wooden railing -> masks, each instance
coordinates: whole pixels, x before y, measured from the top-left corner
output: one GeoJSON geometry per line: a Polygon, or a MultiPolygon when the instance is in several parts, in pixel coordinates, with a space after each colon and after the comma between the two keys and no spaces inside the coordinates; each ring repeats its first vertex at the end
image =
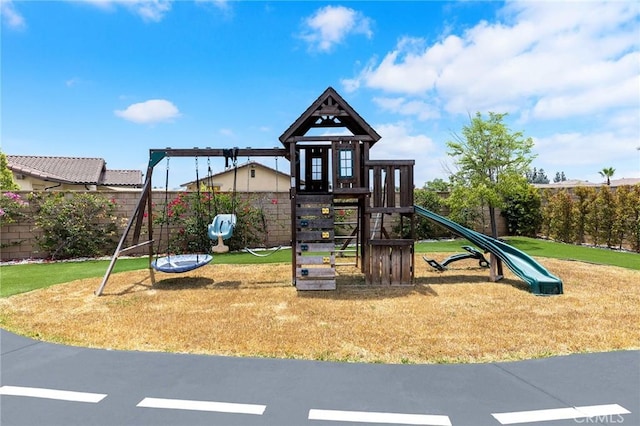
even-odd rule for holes
{"type": "Polygon", "coordinates": [[[410,213],[413,211],[414,197],[413,169],[415,162],[414,160],[371,160],[364,163],[368,170],[367,177],[367,185],[371,190],[371,206],[369,210],[370,213],[410,213]],[[397,192],[400,197],[395,197],[397,192]]]}

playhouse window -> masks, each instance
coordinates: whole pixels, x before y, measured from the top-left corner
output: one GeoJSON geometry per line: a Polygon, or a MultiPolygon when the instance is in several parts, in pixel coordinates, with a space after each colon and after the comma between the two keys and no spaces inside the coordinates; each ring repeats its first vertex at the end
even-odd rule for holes
{"type": "Polygon", "coordinates": [[[344,149],[339,151],[339,176],[342,178],[349,178],[353,177],[353,170],[354,166],[353,155],[353,150],[349,149],[344,149]]]}
{"type": "Polygon", "coordinates": [[[322,158],[316,157],[315,157],[311,159],[312,161],[312,180],[317,181],[321,181],[322,179],[322,158]]]}

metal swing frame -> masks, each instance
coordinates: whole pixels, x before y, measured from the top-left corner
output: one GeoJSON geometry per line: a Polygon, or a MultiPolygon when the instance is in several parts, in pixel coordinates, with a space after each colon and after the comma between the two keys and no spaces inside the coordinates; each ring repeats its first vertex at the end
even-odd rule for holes
{"type": "MultiPolygon", "coordinates": [[[[182,254],[171,254],[168,249],[166,256],[159,257],[158,252],[161,246],[162,236],[162,231],[164,227],[164,220],[160,229],[160,237],[158,241],[155,260],[151,261],[151,267],[157,271],[167,273],[182,273],[190,271],[206,265],[214,258],[209,253],[182,254]]],[[[163,211],[163,218],[167,218],[168,196],[169,163],[170,157],[168,157],[167,161],[165,183],[165,195],[163,211]]],[[[201,201],[199,186],[198,187],[198,200],[197,213],[198,224],[202,223],[200,203],[201,201]]],[[[198,163],[198,157],[196,157],[196,181],[199,182],[198,163]]],[[[169,244],[170,238],[170,230],[167,223],[167,244],[169,244]]]]}
{"type": "MultiPolygon", "coordinates": [[[[153,219],[151,214],[147,214],[147,230],[148,240],[140,242],[140,236],[146,212],[152,213],[152,199],[151,195],[153,170],[165,157],[223,157],[228,154],[228,149],[212,148],[202,148],[180,149],[164,148],[166,149],[150,149],[148,166],[142,190],[134,211],[128,221],[124,231],[112,256],[108,267],[99,287],[95,292],[96,296],[101,296],[118,259],[123,253],[145,246],[149,247],[149,268],[153,282],[154,278],[153,274],[152,261],[154,256],[153,219]],[[124,246],[132,230],[131,246],[124,246]]],[[[233,148],[237,156],[268,157],[289,157],[289,150],[281,148],[233,148]]]]}

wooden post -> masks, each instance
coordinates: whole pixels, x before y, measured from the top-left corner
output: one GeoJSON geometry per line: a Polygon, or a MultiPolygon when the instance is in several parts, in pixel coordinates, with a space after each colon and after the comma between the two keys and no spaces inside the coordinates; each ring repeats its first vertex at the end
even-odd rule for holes
{"type": "Polygon", "coordinates": [[[490,281],[496,282],[504,278],[503,273],[502,266],[502,262],[497,256],[490,252],[490,281]]]}
{"type": "Polygon", "coordinates": [[[296,286],[297,259],[296,252],[297,237],[296,228],[296,205],[297,189],[300,177],[298,172],[300,168],[298,163],[300,160],[299,155],[297,155],[296,145],[292,142],[289,146],[290,164],[290,230],[292,250],[291,257],[291,281],[292,285],[296,286]]]}
{"type": "MultiPolygon", "coordinates": [[[[123,234],[115,250],[100,286],[95,293],[96,296],[100,296],[111,274],[117,260],[120,254],[128,249],[123,249],[124,243],[131,229],[135,219],[140,215],[142,215],[145,209],[144,207],[148,196],[150,199],[151,181],[151,176],[148,175],[140,198],[134,212],[130,218],[123,234]]],[[[150,248],[150,252],[152,252],[152,244],[149,244],[150,248]]],[[[152,241],[151,237],[148,241],[152,241]]]]}

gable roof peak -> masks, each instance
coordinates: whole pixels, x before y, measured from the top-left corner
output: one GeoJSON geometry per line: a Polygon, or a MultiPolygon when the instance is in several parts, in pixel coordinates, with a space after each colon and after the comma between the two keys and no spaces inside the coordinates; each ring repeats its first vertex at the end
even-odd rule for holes
{"type": "Polygon", "coordinates": [[[367,136],[372,145],[381,138],[379,134],[356,112],[333,87],[329,86],[278,139],[284,144],[295,142],[295,137],[303,137],[313,128],[346,128],[352,135],[367,136]]]}

